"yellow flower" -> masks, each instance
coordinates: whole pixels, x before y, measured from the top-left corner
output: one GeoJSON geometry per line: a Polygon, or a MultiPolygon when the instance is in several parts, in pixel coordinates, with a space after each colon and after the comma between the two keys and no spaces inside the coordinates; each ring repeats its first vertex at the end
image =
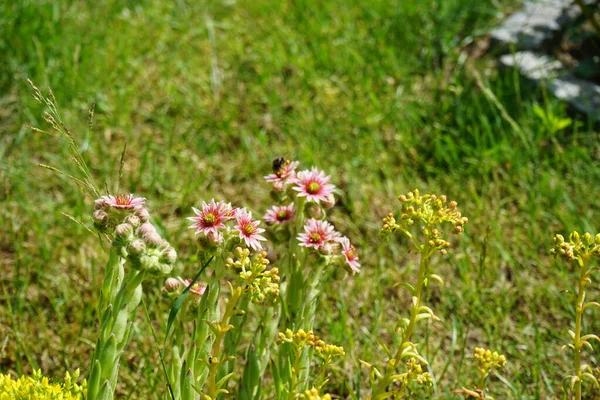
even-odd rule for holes
{"type": "Polygon", "coordinates": [[[301,399],[308,400],[331,400],[331,396],[329,394],[321,395],[319,393],[317,389],[316,388],[312,388],[312,389],[305,391],[305,393],[300,396],[301,399]]]}
{"type": "Polygon", "coordinates": [[[30,376],[22,376],[16,380],[9,374],[0,374],[0,400],[80,400],[84,398],[87,392],[87,384],[85,380],[80,385],[75,382],[79,376],[79,369],[72,376],[67,372],[65,375],[64,383],[50,383],[47,377],[42,376],[41,371],[37,370],[30,376]]]}

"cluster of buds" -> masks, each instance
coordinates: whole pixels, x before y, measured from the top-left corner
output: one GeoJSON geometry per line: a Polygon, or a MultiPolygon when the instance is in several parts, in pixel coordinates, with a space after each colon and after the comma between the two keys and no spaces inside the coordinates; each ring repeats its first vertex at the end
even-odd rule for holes
{"type": "Polygon", "coordinates": [[[277,344],[290,343],[296,348],[299,349],[303,347],[312,347],[323,359],[327,360],[339,356],[344,356],[345,354],[344,349],[341,347],[327,344],[311,331],[307,332],[300,328],[296,333],[289,329],[284,332],[278,332],[277,344]]]}
{"type": "Polygon", "coordinates": [[[300,399],[305,400],[330,400],[333,398],[328,394],[321,395],[317,389],[313,387],[312,389],[308,390],[307,390],[302,394],[299,397],[300,399]]]}
{"type": "Polygon", "coordinates": [[[277,268],[271,268],[267,270],[269,263],[266,252],[260,252],[251,257],[249,249],[244,249],[237,247],[234,251],[235,259],[231,257],[226,260],[226,267],[239,270],[239,277],[244,291],[249,297],[251,302],[258,304],[264,304],[269,305],[274,303],[279,296],[279,283],[280,279],[277,268]]]}
{"type": "Polygon", "coordinates": [[[494,369],[499,369],[503,368],[506,364],[506,357],[502,355],[495,351],[493,352],[488,349],[480,348],[475,348],[473,355],[474,359],[476,360],[478,369],[483,377],[487,377],[494,369]]]}
{"type": "Polygon", "coordinates": [[[431,376],[429,372],[424,372],[420,363],[414,358],[410,358],[406,363],[407,372],[404,376],[404,382],[401,384],[408,385],[414,383],[421,385],[431,386],[432,380],[431,376]]]}
{"type": "Polygon", "coordinates": [[[93,215],[95,227],[101,232],[113,237],[113,245],[119,247],[121,255],[129,260],[132,266],[136,269],[148,272],[152,275],[164,275],[170,272],[177,258],[177,254],[173,247],[160,236],[154,225],[149,222],[149,213],[145,206],[145,199],[130,195],[103,196],[95,201],[95,210],[93,215]]]}
{"type": "Polygon", "coordinates": [[[40,370],[34,370],[32,376],[22,376],[15,380],[10,374],[4,374],[0,373],[0,399],[4,400],[15,399],[28,399],[35,400],[39,399],[58,400],[79,400],[86,397],[87,391],[87,383],[85,379],[81,384],[76,383],[80,374],[78,369],[72,375],[66,371],[64,382],[60,383],[51,383],[48,377],[43,376],[40,370]]]}
{"type": "Polygon", "coordinates": [[[343,347],[334,345],[327,344],[322,341],[319,341],[324,343],[318,345],[314,347],[317,354],[319,356],[327,363],[330,363],[334,358],[338,357],[345,356],[345,352],[343,347]]]}
{"type": "Polygon", "coordinates": [[[579,258],[595,256],[600,256],[600,234],[597,234],[594,238],[589,232],[582,235],[575,231],[569,235],[569,241],[567,242],[563,236],[559,234],[555,235],[554,240],[554,246],[549,252],[556,257],[561,257],[568,261],[573,261],[579,258]]]}
{"type": "Polygon", "coordinates": [[[468,222],[468,218],[462,216],[455,201],[448,202],[446,195],[438,196],[431,194],[420,195],[418,189],[412,191],[405,195],[400,195],[398,198],[402,204],[399,221],[396,220],[393,214],[389,213],[383,221],[384,223],[381,231],[384,235],[388,235],[399,230],[412,237],[409,230],[417,221],[421,223],[421,231],[425,237],[425,242],[429,248],[438,250],[445,255],[450,244],[443,236],[442,225],[446,223],[451,223],[453,227],[452,233],[459,234],[464,231],[464,225],[468,222]]]}

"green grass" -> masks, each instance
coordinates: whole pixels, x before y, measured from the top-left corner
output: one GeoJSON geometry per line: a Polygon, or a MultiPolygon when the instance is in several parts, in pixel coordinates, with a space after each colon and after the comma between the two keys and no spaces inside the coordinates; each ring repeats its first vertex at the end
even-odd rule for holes
{"type": "MultiPolygon", "coordinates": [[[[317,325],[321,336],[345,347],[348,355],[328,389],[365,387],[366,371],[359,366],[359,358],[383,365],[395,323],[406,313],[407,293],[391,288],[396,281],[410,279],[416,260],[403,242],[382,243],[378,237],[382,216],[398,207],[394,196],[416,187],[455,199],[471,222],[451,253],[439,266],[447,285],[428,294],[443,322],[418,331],[435,374],[437,398],[453,398],[451,391],[471,383],[477,375],[470,355],[475,346],[488,346],[507,354],[508,366],[491,385],[495,398],[563,398],[562,379],[570,369],[570,354],[561,350],[575,314],[566,291],[574,290],[575,272],[547,256],[553,234],[577,229],[598,232],[599,135],[582,121],[556,133],[544,125],[534,110],[535,105],[564,119],[564,107],[511,72],[496,70],[493,57],[474,60],[468,56],[471,43],[486,33],[515,2],[468,0],[383,1],[333,0],[193,2],[134,1],[74,2],[17,1],[0,3],[0,264],[0,370],[22,374],[40,366],[50,376],[61,377],[65,369],[86,368],[96,333],[94,307],[106,254],[95,237],[63,216],[61,211],[87,222],[93,205],[71,181],[36,166],[38,162],[75,172],[61,140],[32,131],[28,126],[48,127],[25,79],[52,91],[99,184],[117,191],[120,152],[128,144],[120,189],[148,198],[158,226],[181,255],[183,274],[192,275],[193,233],[185,227],[190,207],[215,196],[262,213],[269,205],[268,185],[263,182],[273,158],[282,155],[329,171],[340,190],[340,200],[333,213],[334,224],[358,245],[364,270],[357,278],[341,280],[333,273],[317,325]],[[94,126],[88,130],[88,109],[95,103],[94,126]]],[[[141,313],[137,330],[122,363],[121,398],[157,398],[165,389],[149,327],[141,313]]],[[[165,320],[158,281],[146,299],[158,324],[165,320]]],[[[600,327],[591,311],[584,330],[597,333],[600,327]]],[[[592,287],[590,300],[599,295],[592,287]]]]}

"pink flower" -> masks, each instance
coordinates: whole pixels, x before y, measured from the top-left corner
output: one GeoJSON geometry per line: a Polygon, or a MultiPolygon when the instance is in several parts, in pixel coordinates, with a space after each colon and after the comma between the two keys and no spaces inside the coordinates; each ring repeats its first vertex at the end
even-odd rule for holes
{"type": "Polygon", "coordinates": [[[331,201],[331,197],[336,186],[330,183],[330,177],[325,175],[323,172],[314,167],[310,170],[301,171],[296,174],[295,186],[293,189],[299,192],[297,196],[306,196],[308,202],[312,201],[317,202],[323,201],[326,202],[331,201]]]}
{"type": "Polygon", "coordinates": [[[195,223],[188,228],[196,228],[196,234],[201,233],[207,234],[211,232],[215,237],[218,236],[218,228],[225,228],[224,222],[234,218],[235,211],[232,209],[230,205],[222,202],[215,203],[214,199],[212,199],[209,204],[202,202],[202,211],[192,207],[194,213],[198,216],[186,218],[195,223]]]}
{"type": "Polygon", "coordinates": [[[264,215],[264,220],[269,223],[276,224],[282,224],[288,222],[295,216],[294,204],[292,203],[287,206],[273,206],[272,209],[268,210],[265,216],[264,215]]]}
{"type": "MultiPolygon", "coordinates": [[[[274,169],[276,169],[275,173],[268,175],[264,177],[267,182],[273,182],[275,190],[283,191],[285,188],[285,186],[293,182],[295,178],[295,170],[300,163],[297,161],[291,161],[287,160],[282,163],[278,165],[274,163],[274,169]]],[[[282,158],[277,160],[284,160],[282,158]]]]}
{"type": "Polygon", "coordinates": [[[143,206],[145,202],[145,198],[137,197],[132,194],[120,194],[116,196],[111,195],[103,196],[99,199],[104,202],[111,207],[121,210],[131,210],[139,208],[143,206]]]}
{"type": "Polygon", "coordinates": [[[354,273],[358,273],[360,270],[360,264],[358,261],[359,258],[355,248],[350,242],[348,238],[342,237],[336,240],[342,245],[342,252],[348,265],[349,265],[351,269],[354,273]]]}
{"type": "MultiPolygon", "coordinates": [[[[193,294],[198,296],[202,296],[206,290],[206,286],[200,282],[196,282],[190,289],[189,292],[193,294]]],[[[191,280],[179,278],[177,279],[183,284],[184,288],[186,288],[191,285],[191,280]]]]}
{"type": "Polygon", "coordinates": [[[244,240],[247,246],[255,250],[261,250],[263,245],[258,241],[266,241],[265,237],[258,235],[264,231],[264,229],[258,227],[260,221],[252,221],[252,212],[248,212],[245,208],[237,209],[236,218],[237,224],[234,228],[239,231],[239,237],[244,240]]]}
{"type": "Polygon", "coordinates": [[[300,246],[309,247],[313,247],[317,249],[328,242],[336,240],[340,235],[331,224],[325,221],[313,219],[309,219],[304,226],[305,233],[300,233],[297,238],[300,242],[300,246]]]}

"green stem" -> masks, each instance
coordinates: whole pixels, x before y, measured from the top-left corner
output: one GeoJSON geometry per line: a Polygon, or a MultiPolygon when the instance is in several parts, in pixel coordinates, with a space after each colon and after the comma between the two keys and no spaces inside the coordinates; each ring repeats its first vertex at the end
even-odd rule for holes
{"type": "MultiPolygon", "coordinates": [[[[116,384],[120,357],[130,337],[132,324],[137,307],[141,301],[142,289],[141,283],[146,275],[145,272],[136,272],[126,275],[116,296],[108,301],[100,322],[100,331],[93,357],[87,396],[87,400],[94,400],[98,398],[107,399],[113,399],[116,384]]],[[[110,292],[115,293],[115,287],[110,287],[110,292]]],[[[111,256],[110,262],[115,261],[111,256]]],[[[123,268],[120,262],[119,267],[123,268]]]]}
{"type": "Polygon", "coordinates": [[[238,303],[243,292],[241,288],[237,287],[232,291],[230,299],[226,306],[226,309],[221,321],[216,324],[217,327],[216,331],[215,340],[213,343],[211,357],[209,361],[208,393],[211,399],[217,399],[219,388],[217,384],[218,371],[224,361],[220,360],[222,348],[222,344],[224,340],[225,336],[229,329],[228,327],[230,319],[233,315],[235,308],[238,303]]]}
{"type": "Polygon", "coordinates": [[[421,304],[423,292],[425,285],[426,274],[428,269],[431,252],[429,246],[423,246],[420,250],[420,264],[417,283],[411,303],[410,316],[409,323],[403,334],[401,343],[394,357],[394,362],[387,368],[384,376],[379,382],[373,392],[373,399],[379,399],[378,395],[385,393],[388,385],[392,383],[393,379],[392,377],[395,373],[397,363],[401,360],[403,352],[410,341],[412,335],[417,321],[418,310],[421,304]]]}
{"type": "Polygon", "coordinates": [[[575,375],[578,379],[575,383],[575,396],[576,400],[581,400],[582,396],[582,382],[581,359],[581,330],[583,314],[583,305],[585,297],[585,287],[587,283],[587,270],[588,258],[582,258],[581,261],[580,275],[578,285],[578,294],[576,306],[576,323],[573,341],[574,349],[574,363],[575,375]]]}
{"type": "Polygon", "coordinates": [[[303,351],[302,347],[298,347],[294,355],[294,363],[292,368],[291,385],[291,399],[295,398],[297,393],[296,389],[298,385],[298,373],[300,366],[299,366],[301,358],[302,358],[302,351],[303,351]]]}

